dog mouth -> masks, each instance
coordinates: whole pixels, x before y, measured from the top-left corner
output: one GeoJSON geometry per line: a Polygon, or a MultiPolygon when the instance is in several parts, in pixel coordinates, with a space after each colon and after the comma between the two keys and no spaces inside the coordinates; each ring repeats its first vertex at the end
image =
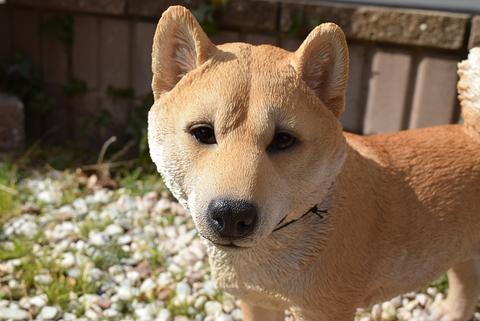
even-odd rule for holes
{"type": "Polygon", "coordinates": [[[243,250],[251,248],[247,246],[243,246],[236,244],[232,241],[227,242],[225,243],[213,240],[199,232],[198,232],[201,237],[205,239],[211,243],[215,246],[221,249],[226,250],[243,250]]]}

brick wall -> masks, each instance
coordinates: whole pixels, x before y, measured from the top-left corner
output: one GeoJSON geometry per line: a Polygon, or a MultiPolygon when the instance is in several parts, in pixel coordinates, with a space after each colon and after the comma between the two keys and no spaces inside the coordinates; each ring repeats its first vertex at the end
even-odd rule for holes
{"type": "Polygon", "coordinates": [[[128,127],[132,113],[150,91],[151,70],[150,65],[151,44],[156,23],[162,11],[171,4],[181,3],[200,13],[215,9],[203,22],[216,30],[211,37],[215,43],[241,41],[256,44],[266,43],[281,46],[288,50],[295,50],[314,25],[328,21],[336,22],[344,29],[349,42],[351,63],[346,108],[342,121],[346,130],[369,134],[421,127],[457,121],[458,113],[456,98],[456,63],[466,56],[468,47],[480,43],[479,17],[443,12],[402,10],[373,7],[338,6],[293,1],[260,1],[228,0],[225,7],[214,8],[209,1],[193,0],[176,1],[162,0],[102,0],[93,2],[76,0],[9,0],[6,6],[0,6],[0,62],[10,61],[16,52],[22,52],[33,61],[35,70],[43,80],[47,91],[55,100],[55,108],[42,112],[27,110],[27,131],[32,138],[54,132],[57,138],[85,141],[106,139],[111,134],[123,135],[128,127]],[[86,90],[69,94],[67,89],[79,84],[86,84],[86,90]],[[62,37],[62,28],[72,31],[62,37]]]}

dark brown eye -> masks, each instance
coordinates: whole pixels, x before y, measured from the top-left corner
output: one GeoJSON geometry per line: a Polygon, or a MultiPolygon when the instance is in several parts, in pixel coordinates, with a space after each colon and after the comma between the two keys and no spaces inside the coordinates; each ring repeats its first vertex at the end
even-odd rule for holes
{"type": "Polygon", "coordinates": [[[199,124],[201,125],[196,125],[191,128],[190,130],[190,134],[195,137],[195,138],[199,143],[206,144],[216,144],[216,140],[214,130],[212,126],[207,124],[199,124]]]}
{"type": "Polygon", "coordinates": [[[268,145],[268,150],[272,152],[285,150],[294,146],[297,141],[295,137],[290,134],[286,132],[279,132],[275,134],[273,139],[269,146],[268,145]]]}

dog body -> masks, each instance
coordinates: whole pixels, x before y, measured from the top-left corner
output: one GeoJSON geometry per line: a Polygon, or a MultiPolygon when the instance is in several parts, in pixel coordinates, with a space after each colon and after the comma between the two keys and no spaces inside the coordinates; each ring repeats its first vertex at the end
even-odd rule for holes
{"type": "MultiPolygon", "coordinates": [[[[210,249],[211,263],[219,286],[254,305],[262,304],[272,309],[293,308],[300,320],[352,320],[356,308],[369,305],[424,286],[450,268],[471,260],[478,262],[480,251],[479,215],[480,201],[480,164],[471,160],[480,159],[479,144],[468,136],[460,125],[450,125],[392,134],[366,137],[347,135],[348,157],[337,179],[329,213],[329,225],[334,226],[324,235],[318,232],[325,229],[324,222],[313,216],[300,220],[285,229],[286,235],[272,235],[270,240],[258,246],[256,255],[225,255],[213,245],[210,249]]],[[[478,276],[469,277],[469,282],[478,284],[478,276]]]]}
{"type": "Polygon", "coordinates": [[[448,297],[430,317],[435,321],[464,321],[472,314],[480,288],[480,91],[471,82],[480,79],[479,70],[465,64],[464,83],[460,85],[466,126],[450,125],[391,134],[363,137],[343,133],[338,119],[343,109],[348,67],[348,54],[343,33],[334,24],[323,24],[314,30],[296,52],[292,53],[270,46],[253,46],[239,43],[213,46],[189,12],[181,7],[172,7],[164,13],[157,28],[152,55],[153,87],[155,103],[149,114],[149,141],[151,156],[172,192],[190,212],[200,235],[206,239],[213,273],[219,287],[242,299],[245,320],[283,320],[283,310],[290,309],[298,320],[352,320],[356,309],[424,286],[449,269],[450,290],[448,297]]]}

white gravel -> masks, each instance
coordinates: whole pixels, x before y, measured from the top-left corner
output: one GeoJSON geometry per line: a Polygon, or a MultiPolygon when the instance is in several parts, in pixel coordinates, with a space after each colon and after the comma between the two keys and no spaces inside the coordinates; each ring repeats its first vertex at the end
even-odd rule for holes
{"type": "MultiPolygon", "coordinates": [[[[188,213],[177,203],[160,191],[137,195],[124,188],[109,190],[95,187],[90,188],[75,174],[70,173],[50,172],[23,180],[20,185],[25,198],[22,214],[8,221],[0,231],[0,257],[5,257],[0,263],[0,320],[128,320],[183,321],[187,320],[226,321],[240,321],[241,315],[237,301],[232,297],[217,290],[211,278],[206,255],[206,249],[196,232],[188,213]]],[[[411,293],[374,306],[369,309],[358,309],[356,321],[367,321],[422,320],[429,306],[443,297],[436,288],[430,287],[423,293],[411,293]]],[[[480,321],[478,312],[475,321],[480,321]]]]}

